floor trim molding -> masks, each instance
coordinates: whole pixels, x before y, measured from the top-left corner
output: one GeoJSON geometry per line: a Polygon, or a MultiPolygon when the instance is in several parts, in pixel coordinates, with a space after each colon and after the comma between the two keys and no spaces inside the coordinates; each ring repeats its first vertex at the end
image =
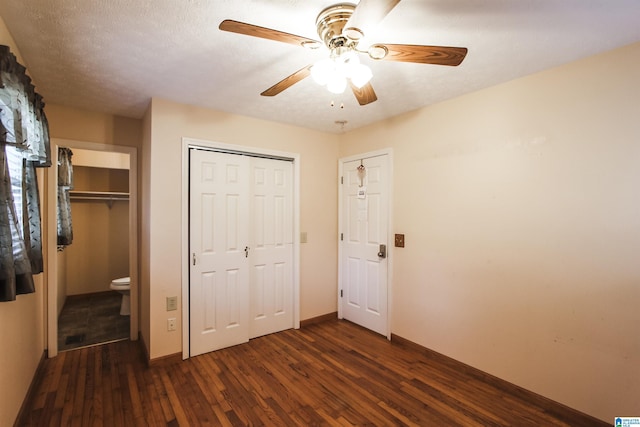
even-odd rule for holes
{"type": "Polygon", "coordinates": [[[333,312],[322,315],[303,320],[299,323],[301,328],[310,326],[311,325],[337,319],[337,312],[333,312]]]}

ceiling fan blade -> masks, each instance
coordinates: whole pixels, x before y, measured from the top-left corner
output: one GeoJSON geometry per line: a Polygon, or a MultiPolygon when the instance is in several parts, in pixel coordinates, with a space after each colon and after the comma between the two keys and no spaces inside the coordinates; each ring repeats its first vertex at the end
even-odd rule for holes
{"type": "Polygon", "coordinates": [[[263,27],[232,20],[224,20],[219,24],[219,29],[225,31],[257,37],[295,45],[313,48],[322,45],[318,41],[268,28],[263,27]]]}
{"type": "Polygon", "coordinates": [[[362,33],[367,34],[367,31],[375,27],[401,0],[360,0],[353,13],[347,22],[344,27],[349,35],[348,29],[353,28],[359,29],[362,33]]]}
{"type": "Polygon", "coordinates": [[[363,106],[373,102],[377,100],[377,97],[373,88],[371,84],[368,83],[363,86],[364,87],[358,88],[351,83],[351,88],[359,104],[363,106]]]}
{"type": "Polygon", "coordinates": [[[309,65],[295,72],[274,85],[261,93],[262,96],[274,96],[278,94],[307,77],[310,75],[310,71],[311,65],[309,65]]]}
{"type": "Polygon", "coordinates": [[[407,62],[439,65],[456,66],[460,64],[464,59],[467,53],[467,48],[457,47],[430,46],[416,45],[387,44],[377,46],[384,46],[388,51],[386,56],[381,59],[392,61],[407,62]]]}

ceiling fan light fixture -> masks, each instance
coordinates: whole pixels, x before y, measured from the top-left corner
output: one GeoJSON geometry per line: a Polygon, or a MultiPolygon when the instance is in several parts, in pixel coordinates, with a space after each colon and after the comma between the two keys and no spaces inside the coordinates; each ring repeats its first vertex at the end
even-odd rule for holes
{"type": "Polygon", "coordinates": [[[353,69],[350,78],[351,82],[356,88],[360,89],[370,81],[372,77],[372,73],[371,69],[367,66],[363,64],[357,64],[353,69]]]}
{"type": "Polygon", "coordinates": [[[336,94],[342,94],[345,90],[347,86],[347,82],[346,78],[338,73],[334,73],[330,78],[327,84],[327,88],[329,92],[336,94]]]}
{"type": "Polygon", "coordinates": [[[361,64],[357,52],[352,50],[340,56],[336,62],[336,69],[343,74],[346,78],[350,80],[352,84],[358,88],[360,88],[366,84],[372,77],[372,71],[368,66],[361,64]]]}
{"type": "Polygon", "coordinates": [[[313,79],[319,85],[326,86],[329,91],[336,94],[343,93],[346,88],[348,80],[356,87],[360,88],[367,84],[372,77],[372,71],[368,66],[361,64],[356,51],[352,50],[342,51],[339,55],[337,50],[333,50],[331,58],[318,61],[310,68],[310,72],[313,79]]]}
{"type": "Polygon", "coordinates": [[[335,58],[336,70],[342,74],[347,78],[351,78],[353,71],[360,63],[359,59],[354,51],[351,50],[335,58]]]}
{"type": "Polygon", "coordinates": [[[327,84],[330,78],[335,72],[335,65],[332,59],[324,59],[319,61],[318,61],[311,67],[310,72],[313,79],[316,83],[323,86],[327,84]]]}

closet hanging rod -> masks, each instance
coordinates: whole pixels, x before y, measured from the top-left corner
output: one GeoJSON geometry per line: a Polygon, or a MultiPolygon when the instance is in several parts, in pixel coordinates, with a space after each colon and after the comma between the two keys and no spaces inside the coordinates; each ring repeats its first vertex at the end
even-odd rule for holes
{"type": "Polygon", "coordinates": [[[77,200],[107,200],[105,201],[114,200],[129,200],[129,193],[123,192],[110,192],[88,191],[75,191],[71,190],[70,193],[70,198],[77,200]]]}

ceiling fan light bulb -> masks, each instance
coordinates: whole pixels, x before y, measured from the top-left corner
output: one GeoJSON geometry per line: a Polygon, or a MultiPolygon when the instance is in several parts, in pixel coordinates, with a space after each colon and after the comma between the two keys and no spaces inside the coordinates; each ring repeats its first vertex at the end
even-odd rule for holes
{"type": "Polygon", "coordinates": [[[315,63],[310,69],[311,75],[315,82],[320,85],[325,85],[329,80],[331,76],[334,72],[335,67],[334,62],[328,59],[324,59],[326,60],[321,60],[315,63]]]}
{"type": "Polygon", "coordinates": [[[347,84],[347,79],[342,76],[338,74],[334,74],[327,83],[327,89],[332,93],[336,94],[340,94],[344,92],[346,88],[347,84]]]}
{"type": "Polygon", "coordinates": [[[372,73],[371,69],[367,66],[363,64],[357,64],[353,69],[352,74],[350,78],[353,85],[359,89],[366,85],[370,81],[372,77],[372,73]]]}

